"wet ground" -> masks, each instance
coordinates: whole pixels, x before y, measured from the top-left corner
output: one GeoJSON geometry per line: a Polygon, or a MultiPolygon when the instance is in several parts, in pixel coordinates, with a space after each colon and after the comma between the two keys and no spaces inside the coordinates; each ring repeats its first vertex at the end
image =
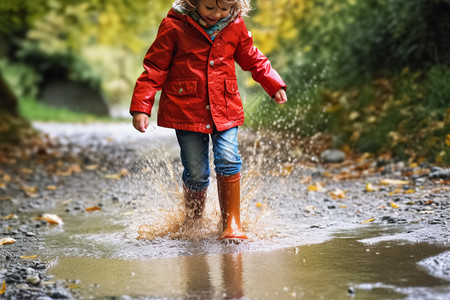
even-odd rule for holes
{"type": "Polygon", "coordinates": [[[144,299],[446,299],[450,293],[450,187],[444,179],[429,180],[431,166],[426,163],[416,164],[364,157],[339,164],[319,165],[314,155],[306,153],[304,145],[286,137],[241,130],[240,140],[244,163],[242,183],[242,220],[250,239],[239,245],[227,245],[217,242],[219,215],[214,175],[209,190],[205,218],[192,226],[182,226],[184,214],[180,193],[180,165],[175,137],[172,131],[152,126],[147,134],[135,133],[129,124],[97,124],[83,125],[38,123],[35,127],[51,135],[46,145],[39,145],[31,152],[3,159],[0,170],[0,238],[14,238],[16,242],[0,246],[0,284],[5,281],[5,298],[144,299]],[[47,213],[57,215],[64,224],[53,224],[35,218],[47,213]]]}

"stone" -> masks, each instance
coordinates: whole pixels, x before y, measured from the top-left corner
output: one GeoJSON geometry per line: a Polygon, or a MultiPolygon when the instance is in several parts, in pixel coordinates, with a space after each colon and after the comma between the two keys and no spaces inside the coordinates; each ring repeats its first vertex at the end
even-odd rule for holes
{"type": "Polygon", "coordinates": [[[328,149],[330,150],[326,150],[321,154],[321,158],[324,163],[340,163],[344,161],[345,159],[345,153],[339,150],[335,149],[328,149]]]}

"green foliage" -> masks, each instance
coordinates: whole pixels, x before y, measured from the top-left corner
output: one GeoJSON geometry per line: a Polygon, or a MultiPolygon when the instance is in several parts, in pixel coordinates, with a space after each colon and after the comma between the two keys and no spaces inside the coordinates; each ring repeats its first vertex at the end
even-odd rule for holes
{"type": "Polygon", "coordinates": [[[15,93],[18,98],[23,97],[36,97],[37,93],[38,93],[37,86],[40,81],[40,77],[38,73],[32,68],[22,63],[16,63],[10,62],[5,59],[0,59],[0,73],[5,75],[4,78],[9,86],[15,93]]]}
{"type": "Polygon", "coordinates": [[[271,57],[287,62],[288,67],[281,70],[288,85],[289,111],[278,114],[258,112],[262,119],[261,124],[284,124],[280,128],[311,135],[321,130],[333,134],[335,145],[360,151],[376,152],[389,151],[401,157],[422,157],[444,163],[449,161],[450,151],[444,140],[450,131],[449,125],[450,113],[449,109],[450,89],[449,73],[450,61],[450,41],[447,36],[450,25],[450,0],[360,0],[289,0],[287,14],[275,5],[269,5],[267,0],[258,0],[255,20],[257,28],[254,41],[271,51],[271,57]],[[296,27],[297,33],[294,37],[285,35],[270,26],[271,17],[288,19],[296,27]],[[304,86],[318,86],[314,93],[304,94],[304,86]],[[325,66],[310,73],[316,63],[325,66]],[[298,68],[307,70],[308,76],[302,76],[298,68]],[[292,118],[303,121],[293,123],[292,118]]]}
{"type": "Polygon", "coordinates": [[[43,104],[38,102],[32,98],[22,98],[19,102],[19,110],[21,115],[26,119],[32,121],[45,121],[66,122],[70,123],[73,122],[87,122],[110,121],[110,118],[104,118],[97,116],[89,114],[82,113],[78,113],[67,109],[59,109],[47,106],[43,104]]]}

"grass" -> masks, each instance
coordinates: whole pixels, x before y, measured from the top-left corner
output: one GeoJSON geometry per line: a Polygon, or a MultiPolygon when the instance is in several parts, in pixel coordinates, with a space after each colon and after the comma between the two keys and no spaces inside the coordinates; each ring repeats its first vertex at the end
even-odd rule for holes
{"type": "Polygon", "coordinates": [[[24,98],[19,100],[19,111],[22,116],[26,119],[30,121],[58,122],[69,123],[74,123],[105,122],[116,121],[110,117],[98,116],[91,114],[72,111],[68,109],[64,109],[51,107],[38,102],[34,99],[28,98],[24,98]]]}

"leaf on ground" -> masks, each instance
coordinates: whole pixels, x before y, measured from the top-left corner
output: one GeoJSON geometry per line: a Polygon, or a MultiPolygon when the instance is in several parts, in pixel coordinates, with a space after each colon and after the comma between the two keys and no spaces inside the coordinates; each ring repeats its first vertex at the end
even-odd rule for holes
{"type": "Polygon", "coordinates": [[[257,202],[256,205],[256,207],[261,208],[262,206],[263,205],[259,202],[257,202]]]}
{"type": "Polygon", "coordinates": [[[45,188],[48,190],[57,190],[57,187],[53,185],[49,185],[45,188]]]}
{"type": "Polygon", "coordinates": [[[6,188],[6,184],[2,182],[0,182],[0,189],[5,189],[6,188]]]}
{"type": "Polygon", "coordinates": [[[16,242],[16,240],[12,238],[4,238],[0,239],[0,246],[7,244],[11,244],[16,242]]]}
{"type": "Polygon", "coordinates": [[[87,207],[85,210],[85,211],[90,212],[95,211],[103,209],[102,208],[98,206],[93,206],[91,207],[87,207]]]}
{"type": "Polygon", "coordinates": [[[0,295],[4,294],[6,290],[6,285],[5,281],[3,281],[2,286],[2,288],[0,290],[0,295]]]}
{"type": "Polygon", "coordinates": [[[14,214],[9,214],[9,215],[2,217],[0,217],[0,219],[5,220],[18,219],[18,216],[14,214]]]}
{"type": "Polygon", "coordinates": [[[411,194],[415,193],[415,190],[413,189],[410,189],[406,190],[402,193],[407,194],[411,194]]]}
{"type": "Polygon", "coordinates": [[[36,220],[43,220],[50,224],[53,224],[58,225],[63,224],[63,222],[61,218],[55,214],[44,214],[40,217],[37,217],[36,220]]]}
{"type": "Polygon", "coordinates": [[[0,199],[0,201],[4,201],[9,200],[13,197],[10,196],[1,196],[0,199]]]}
{"type": "Polygon", "coordinates": [[[336,190],[330,192],[329,195],[334,199],[342,199],[346,198],[346,195],[345,194],[349,191],[347,190],[348,191],[343,191],[338,188],[334,189],[336,190]]]}
{"type": "Polygon", "coordinates": [[[391,202],[390,204],[392,208],[398,208],[399,207],[395,202],[391,202]]]}
{"type": "Polygon", "coordinates": [[[447,146],[450,146],[450,134],[447,134],[446,137],[445,142],[447,146]]]}
{"type": "Polygon", "coordinates": [[[88,165],[84,166],[85,169],[90,171],[97,170],[99,167],[99,165],[94,164],[92,165],[88,165]]]}
{"type": "Polygon", "coordinates": [[[118,180],[125,176],[129,175],[129,173],[126,169],[122,169],[119,173],[115,174],[110,174],[104,175],[104,178],[109,179],[118,180]]]}
{"type": "Polygon", "coordinates": [[[365,221],[361,222],[361,224],[370,223],[368,222],[372,222],[376,219],[374,218],[370,218],[372,219],[369,219],[365,221]]]}
{"type": "Polygon", "coordinates": [[[311,176],[307,176],[303,178],[300,180],[300,181],[301,184],[305,184],[310,182],[312,179],[312,177],[311,176]]]}
{"type": "Polygon", "coordinates": [[[308,186],[308,191],[318,192],[322,192],[326,190],[325,189],[322,183],[316,183],[308,186]]]}
{"type": "Polygon", "coordinates": [[[23,186],[22,185],[21,190],[25,192],[26,196],[30,198],[33,198],[38,196],[38,187],[36,186],[23,186]]]}
{"type": "Polygon", "coordinates": [[[365,187],[365,190],[368,192],[375,192],[376,190],[376,189],[371,183],[367,183],[365,187]]]}
{"type": "Polygon", "coordinates": [[[38,255],[31,255],[27,256],[23,255],[25,256],[20,256],[21,259],[34,259],[38,257],[38,255]]]}
{"type": "Polygon", "coordinates": [[[380,179],[380,184],[383,185],[405,185],[409,184],[409,181],[404,180],[388,179],[382,179],[381,181],[380,179]]]}

